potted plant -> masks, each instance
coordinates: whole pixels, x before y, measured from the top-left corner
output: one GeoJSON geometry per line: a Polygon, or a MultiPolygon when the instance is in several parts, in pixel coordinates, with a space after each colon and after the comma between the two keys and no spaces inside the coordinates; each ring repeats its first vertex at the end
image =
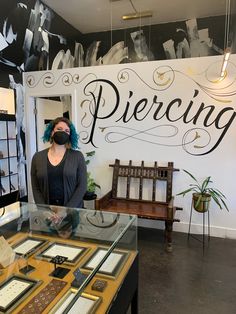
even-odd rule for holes
{"type": "Polygon", "coordinates": [[[177,194],[177,195],[181,195],[185,196],[187,193],[192,192],[193,194],[193,199],[192,197],[193,205],[194,209],[199,212],[206,212],[209,208],[211,197],[215,202],[220,208],[221,209],[226,208],[224,209],[228,210],[227,204],[225,202],[226,197],[225,196],[222,192],[215,188],[211,187],[212,181],[210,176],[206,177],[201,183],[195,178],[193,174],[192,174],[186,170],[182,170],[187,174],[193,179],[194,183],[189,185],[190,187],[187,189],[177,194]]]}
{"type": "MultiPolygon", "coordinates": [[[[96,192],[96,188],[101,188],[94,180],[92,176],[91,172],[87,171],[87,190],[84,197],[84,200],[93,200],[97,198],[97,194],[94,192],[96,192]]],[[[91,151],[86,153],[86,156],[85,160],[87,166],[90,162],[91,156],[92,158],[95,154],[95,151],[91,151]]]]}

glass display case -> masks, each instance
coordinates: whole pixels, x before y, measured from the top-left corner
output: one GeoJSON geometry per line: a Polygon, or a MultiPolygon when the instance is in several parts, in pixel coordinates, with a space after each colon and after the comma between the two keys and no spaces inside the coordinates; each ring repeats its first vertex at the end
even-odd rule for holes
{"type": "Polygon", "coordinates": [[[131,303],[132,313],[137,312],[138,264],[137,241],[137,217],[133,215],[119,214],[92,210],[24,203],[18,202],[0,209],[0,313],[93,313],[125,313],[131,303]]]}

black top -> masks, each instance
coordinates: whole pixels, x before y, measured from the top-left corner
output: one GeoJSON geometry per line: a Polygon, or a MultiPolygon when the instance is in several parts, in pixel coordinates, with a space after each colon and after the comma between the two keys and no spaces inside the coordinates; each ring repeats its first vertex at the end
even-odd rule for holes
{"type": "Polygon", "coordinates": [[[48,179],[49,193],[49,204],[52,205],[56,205],[63,206],[64,204],[64,187],[63,176],[63,172],[65,161],[65,155],[62,160],[59,164],[55,166],[51,164],[49,160],[47,162],[48,179]]]}
{"type": "MultiPolygon", "coordinates": [[[[80,208],[83,207],[83,198],[87,188],[87,176],[86,165],[83,154],[79,151],[68,149],[66,153],[65,163],[63,171],[64,202],[63,206],[80,208]]],[[[34,198],[35,203],[40,204],[49,204],[49,191],[48,172],[47,161],[48,149],[46,149],[36,153],[35,154],[32,159],[31,170],[31,178],[32,190],[34,198]]]]}

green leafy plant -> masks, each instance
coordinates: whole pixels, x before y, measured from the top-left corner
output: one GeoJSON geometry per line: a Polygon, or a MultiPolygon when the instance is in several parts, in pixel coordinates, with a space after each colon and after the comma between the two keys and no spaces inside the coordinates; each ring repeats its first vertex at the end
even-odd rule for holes
{"type": "MultiPolygon", "coordinates": [[[[97,184],[92,176],[91,172],[87,171],[87,191],[93,193],[95,193],[96,189],[97,188],[101,188],[99,184],[97,184]]],[[[85,160],[87,166],[90,162],[91,158],[95,155],[95,151],[91,151],[86,153],[86,157],[85,160]]]]}
{"type": "Polygon", "coordinates": [[[101,188],[100,185],[97,184],[91,176],[91,173],[89,172],[87,172],[87,191],[95,193],[97,187],[98,188],[100,189],[101,188]]]}
{"type": "Polygon", "coordinates": [[[221,209],[225,208],[228,212],[229,210],[225,201],[226,197],[225,196],[222,192],[217,189],[210,186],[213,182],[210,176],[206,177],[202,182],[202,183],[197,180],[194,175],[189,172],[188,171],[183,169],[183,171],[193,179],[194,183],[190,184],[188,189],[184,190],[176,195],[180,195],[185,196],[187,193],[192,192],[194,197],[195,197],[196,202],[195,203],[195,210],[205,198],[206,197],[212,198],[219,207],[221,209]]]}

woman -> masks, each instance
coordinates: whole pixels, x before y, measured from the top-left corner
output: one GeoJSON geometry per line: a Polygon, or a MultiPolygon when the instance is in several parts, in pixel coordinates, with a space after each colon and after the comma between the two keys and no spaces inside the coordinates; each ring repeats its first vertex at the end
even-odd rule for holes
{"type": "Polygon", "coordinates": [[[83,198],[86,191],[87,183],[87,175],[86,164],[83,155],[80,151],[75,150],[78,146],[78,135],[73,124],[68,119],[63,117],[59,117],[49,123],[44,133],[43,141],[52,143],[51,147],[36,153],[33,157],[31,167],[31,181],[33,194],[35,203],[40,204],[45,204],[72,207],[80,208],[83,207],[83,198]]]}

